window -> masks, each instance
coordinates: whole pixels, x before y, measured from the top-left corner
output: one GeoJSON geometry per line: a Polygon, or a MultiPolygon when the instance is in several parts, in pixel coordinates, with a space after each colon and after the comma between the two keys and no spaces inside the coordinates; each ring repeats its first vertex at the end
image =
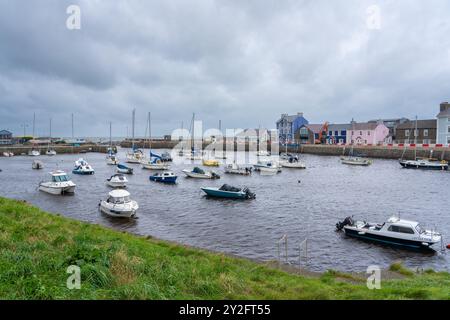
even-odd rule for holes
{"type": "Polygon", "coordinates": [[[335,131],[335,136],[338,136],[339,134],[339,132],[337,131],[335,131]]]}
{"type": "Polygon", "coordinates": [[[447,137],[447,144],[449,144],[450,146],[450,137],[447,137]]]}
{"type": "Polygon", "coordinates": [[[344,130],[342,130],[341,133],[342,136],[345,136],[346,135],[346,131],[344,130]]]}
{"type": "Polygon", "coordinates": [[[428,129],[424,129],[423,131],[423,135],[424,137],[428,137],[428,129]]]}
{"type": "Polygon", "coordinates": [[[370,136],[370,131],[367,131],[367,135],[370,136]]]}
{"type": "Polygon", "coordinates": [[[332,131],[329,131],[329,136],[332,136],[332,131]]]}
{"type": "Polygon", "coordinates": [[[361,136],[362,135],[362,131],[360,131],[359,135],[361,136]]]}
{"type": "Polygon", "coordinates": [[[412,228],[404,226],[400,226],[392,225],[388,228],[388,231],[403,233],[410,234],[414,234],[414,230],[412,228]]]}
{"type": "Polygon", "coordinates": [[[405,136],[408,137],[410,136],[410,131],[409,130],[405,130],[405,136]]]}
{"type": "Polygon", "coordinates": [[[448,126],[448,133],[450,133],[450,126],[448,126]]]}

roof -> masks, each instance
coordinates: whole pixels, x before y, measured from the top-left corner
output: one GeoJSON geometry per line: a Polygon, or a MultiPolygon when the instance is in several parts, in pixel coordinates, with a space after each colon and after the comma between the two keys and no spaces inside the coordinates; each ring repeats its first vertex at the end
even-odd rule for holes
{"type": "Polygon", "coordinates": [[[450,117],[450,109],[446,109],[446,110],[440,112],[437,116],[438,118],[445,117],[450,117]]]}
{"type": "Polygon", "coordinates": [[[7,134],[12,135],[12,134],[10,131],[6,130],[0,130],[0,134],[3,135],[9,135],[7,134]]]}
{"type": "Polygon", "coordinates": [[[329,131],[333,131],[350,130],[351,128],[351,124],[330,124],[328,128],[329,131]]]}
{"type": "Polygon", "coordinates": [[[354,123],[350,124],[350,130],[374,130],[381,124],[377,123],[354,123]]]}
{"type": "MultiPolygon", "coordinates": [[[[435,119],[431,119],[429,120],[418,120],[417,123],[417,128],[420,129],[436,129],[437,127],[437,120],[435,119]]],[[[411,121],[404,123],[400,124],[397,126],[397,130],[411,129],[415,129],[416,127],[416,121],[411,121]]]]}
{"type": "Polygon", "coordinates": [[[282,120],[286,120],[290,122],[292,122],[296,119],[300,117],[304,117],[303,114],[304,113],[298,113],[294,115],[291,115],[283,114],[279,120],[276,121],[279,122],[282,120]]]}
{"type": "Polygon", "coordinates": [[[304,126],[306,127],[314,133],[320,133],[323,127],[323,124],[308,124],[304,126]]]}
{"type": "Polygon", "coordinates": [[[109,196],[114,197],[112,198],[117,198],[126,197],[130,196],[130,193],[128,191],[120,189],[116,189],[109,192],[109,196]]]}

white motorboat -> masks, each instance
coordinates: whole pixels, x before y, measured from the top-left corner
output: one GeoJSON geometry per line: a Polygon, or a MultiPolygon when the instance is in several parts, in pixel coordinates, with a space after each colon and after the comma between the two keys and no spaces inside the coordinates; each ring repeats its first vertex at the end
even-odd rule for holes
{"type": "Polygon", "coordinates": [[[234,163],[233,164],[229,164],[226,166],[225,167],[224,172],[228,174],[249,175],[252,173],[252,169],[251,167],[239,166],[238,164],[234,163]]]}
{"type": "Polygon", "coordinates": [[[271,155],[269,151],[264,150],[260,150],[257,152],[257,156],[260,157],[270,156],[271,155]]]}
{"type": "Polygon", "coordinates": [[[258,163],[254,165],[253,164],[255,171],[260,171],[262,167],[268,169],[266,168],[272,169],[272,170],[265,170],[266,172],[273,171],[274,168],[275,170],[276,168],[276,172],[280,172],[282,171],[282,167],[281,166],[278,162],[269,160],[271,161],[258,161],[258,163]]]}
{"type": "Polygon", "coordinates": [[[259,168],[260,175],[274,175],[278,173],[279,171],[279,169],[274,167],[263,167],[259,168]]]}
{"type": "Polygon", "coordinates": [[[187,169],[181,171],[186,174],[187,177],[202,179],[219,179],[220,177],[219,175],[212,171],[205,171],[200,168],[196,167],[191,170],[187,170],[187,169]]]}
{"type": "Polygon", "coordinates": [[[122,174],[116,174],[112,176],[106,180],[106,184],[111,187],[116,188],[125,188],[128,181],[126,177],[122,174]]]}
{"type": "Polygon", "coordinates": [[[354,156],[349,156],[347,157],[341,157],[341,163],[344,164],[351,165],[364,166],[368,166],[372,164],[373,162],[371,159],[354,156]]]}
{"type": "Polygon", "coordinates": [[[92,167],[88,162],[81,158],[75,162],[75,166],[72,172],[74,174],[87,175],[91,175],[95,173],[94,169],[92,167]]]}
{"type": "Polygon", "coordinates": [[[35,170],[43,169],[44,167],[44,166],[43,162],[38,160],[34,160],[32,164],[32,169],[37,169],[35,170]]]}
{"type": "Polygon", "coordinates": [[[14,153],[7,151],[5,152],[3,152],[3,156],[6,157],[10,157],[14,156],[14,153]]]}
{"type": "Polygon", "coordinates": [[[53,156],[57,154],[57,152],[53,149],[49,149],[46,151],[46,155],[51,156],[53,156]]]}
{"type": "Polygon", "coordinates": [[[56,195],[60,195],[74,193],[76,184],[71,181],[65,172],[60,170],[55,171],[51,172],[52,180],[48,182],[41,182],[39,185],[39,190],[51,194],[56,195]]]}
{"type": "Polygon", "coordinates": [[[31,156],[40,156],[40,151],[38,150],[36,150],[32,149],[34,150],[29,150],[28,155],[31,156]]]}
{"type": "Polygon", "coordinates": [[[424,229],[415,221],[405,220],[395,216],[393,216],[382,224],[372,223],[368,223],[365,221],[355,221],[350,217],[345,218],[345,220],[336,224],[337,230],[344,230],[345,234],[349,236],[381,243],[403,247],[417,249],[428,249],[433,245],[441,242],[442,237],[439,232],[424,229]]]}
{"type": "Polygon", "coordinates": [[[119,160],[115,154],[110,154],[106,157],[106,161],[107,165],[117,165],[119,164],[119,160]]]}
{"type": "Polygon", "coordinates": [[[135,201],[130,199],[130,194],[128,191],[121,189],[117,189],[110,192],[107,200],[102,200],[99,204],[100,211],[112,217],[129,218],[135,217],[136,213],[139,208],[138,203],[135,201]]]}
{"type": "Polygon", "coordinates": [[[290,156],[286,158],[280,162],[280,164],[282,167],[289,168],[302,169],[306,169],[306,165],[302,162],[300,162],[298,156],[288,155],[290,156]]]}

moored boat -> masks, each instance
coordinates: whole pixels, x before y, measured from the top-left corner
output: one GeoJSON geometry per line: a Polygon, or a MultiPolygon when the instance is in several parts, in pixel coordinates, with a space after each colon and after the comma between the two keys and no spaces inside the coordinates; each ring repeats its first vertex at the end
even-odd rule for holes
{"type": "Polygon", "coordinates": [[[341,163],[344,164],[351,165],[364,166],[368,166],[372,164],[372,160],[371,159],[354,156],[349,156],[347,157],[341,157],[341,163]]]}
{"type": "Polygon", "coordinates": [[[291,155],[290,157],[281,161],[280,164],[283,167],[287,168],[302,169],[306,169],[306,165],[302,162],[299,161],[298,156],[293,156],[291,155]]]}
{"type": "Polygon", "coordinates": [[[406,248],[419,249],[430,249],[432,245],[441,242],[441,234],[435,231],[423,229],[418,222],[409,220],[401,219],[399,217],[393,216],[385,222],[381,224],[373,223],[369,223],[365,221],[355,221],[350,217],[345,218],[345,220],[336,224],[337,231],[344,230],[345,234],[349,236],[381,243],[385,244],[398,246],[406,248]]]}
{"type": "Polygon", "coordinates": [[[128,191],[121,189],[117,189],[110,192],[109,193],[107,200],[102,200],[99,204],[100,211],[112,217],[127,218],[131,218],[136,216],[137,211],[139,207],[136,201],[130,199],[130,194],[128,191]]]}
{"type": "Polygon", "coordinates": [[[28,155],[31,156],[40,156],[40,152],[39,150],[31,149],[33,150],[29,150],[28,155]]]}
{"type": "Polygon", "coordinates": [[[35,170],[43,169],[44,167],[44,163],[43,165],[42,161],[36,160],[34,160],[32,164],[32,169],[37,169],[35,170]]]}
{"type": "Polygon", "coordinates": [[[203,165],[206,166],[213,166],[217,167],[221,164],[220,163],[218,160],[212,159],[204,159],[202,162],[203,165]]]}
{"type": "Polygon", "coordinates": [[[86,175],[93,175],[95,172],[91,165],[86,161],[83,159],[81,158],[75,162],[75,166],[73,170],[72,171],[73,174],[86,175]]]}
{"type": "Polygon", "coordinates": [[[271,172],[275,170],[276,172],[280,172],[282,171],[281,166],[278,162],[274,161],[258,161],[258,163],[254,165],[253,164],[255,171],[259,171],[262,169],[267,169],[266,172],[271,172]]]}
{"type": "Polygon", "coordinates": [[[57,154],[57,152],[53,149],[47,149],[46,154],[46,155],[51,156],[53,156],[57,154]]]}
{"type": "Polygon", "coordinates": [[[166,162],[172,162],[173,160],[170,153],[166,151],[167,152],[163,152],[161,155],[161,161],[166,162]]]}
{"type": "Polygon", "coordinates": [[[125,165],[126,164],[119,163],[117,166],[116,172],[117,171],[118,173],[127,174],[133,174],[133,168],[131,168],[125,165]]]}
{"type": "Polygon", "coordinates": [[[173,172],[167,171],[165,172],[157,173],[153,175],[152,175],[148,178],[152,181],[158,182],[167,183],[171,184],[176,183],[177,177],[173,172]]]}
{"type": "Polygon", "coordinates": [[[240,199],[253,199],[257,196],[246,187],[244,188],[238,188],[225,184],[219,188],[213,187],[204,187],[200,189],[205,192],[208,196],[223,198],[240,199]]]}
{"type": "Polygon", "coordinates": [[[109,165],[115,165],[119,164],[119,160],[116,154],[111,154],[113,153],[109,154],[108,154],[106,158],[106,163],[109,165]]]}
{"type": "Polygon", "coordinates": [[[111,187],[114,188],[125,188],[128,181],[126,177],[122,174],[115,174],[106,180],[106,184],[111,187]]]}
{"type": "Polygon", "coordinates": [[[14,156],[14,153],[7,151],[5,152],[3,152],[3,156],[6,157],[10,157],[14,156]]]}
{"type": "Polygon", "coordinates": [[[219,175],[212,171],[204,171],[203,169],[196,167],[195,167],[191,170],[186,169],[181,171],[186,174],[187,177],[202,179],[219,179],[220,177],[219,175]]]}
{"type": "Polygon", "coordinates": [[[50,173],[52,177],[52,180],[48,182],[41,182],[38,189],[41,191],[46,192],[50,194],[57,195],[69,194],[74,193],[76,185],[69,178],[65,172],[60,170],[57,170],[50,173]]]}
{"type": "Polygon", "coordinates": [[[227,164],[229,165],[225,166],[224,172],[228,174],[248,175],[251,175],[252,171],[252,167],[241,166],[235,163],[231,164],[227,164]]]}
{"type": "Polygon", "coordinates": [[[400,159],[399,161],[400,165],[404,168],[413,169],[438,170],[448,170],[448,162],[444,160],[440,161],[438,159],[434,159],[430,158],[428,159],[416,158],[416,160],[404,160],[400,159]]]}

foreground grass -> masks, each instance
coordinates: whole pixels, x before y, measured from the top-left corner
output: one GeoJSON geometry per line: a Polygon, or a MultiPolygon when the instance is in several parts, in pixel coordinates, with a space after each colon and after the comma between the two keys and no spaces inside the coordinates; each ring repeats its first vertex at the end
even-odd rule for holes
{"type": "Polygon", "coordinates": [[[22,202],[0,198],[0,299],[450,299],[450,274],[427,271],[424,275],[408,274],[401,280],[382,281],[382,290],[368,290],[364,280],[336,272],[327,272],[320,277],[310,278],[286,273],[243,259],[239,259],[151,239],[136,236],[50,214],[22,202]],[[66,270],[69,265],[78,265],[81,269],[81,290],[69,290],[66,286],[67,276],[66,270]]]}

